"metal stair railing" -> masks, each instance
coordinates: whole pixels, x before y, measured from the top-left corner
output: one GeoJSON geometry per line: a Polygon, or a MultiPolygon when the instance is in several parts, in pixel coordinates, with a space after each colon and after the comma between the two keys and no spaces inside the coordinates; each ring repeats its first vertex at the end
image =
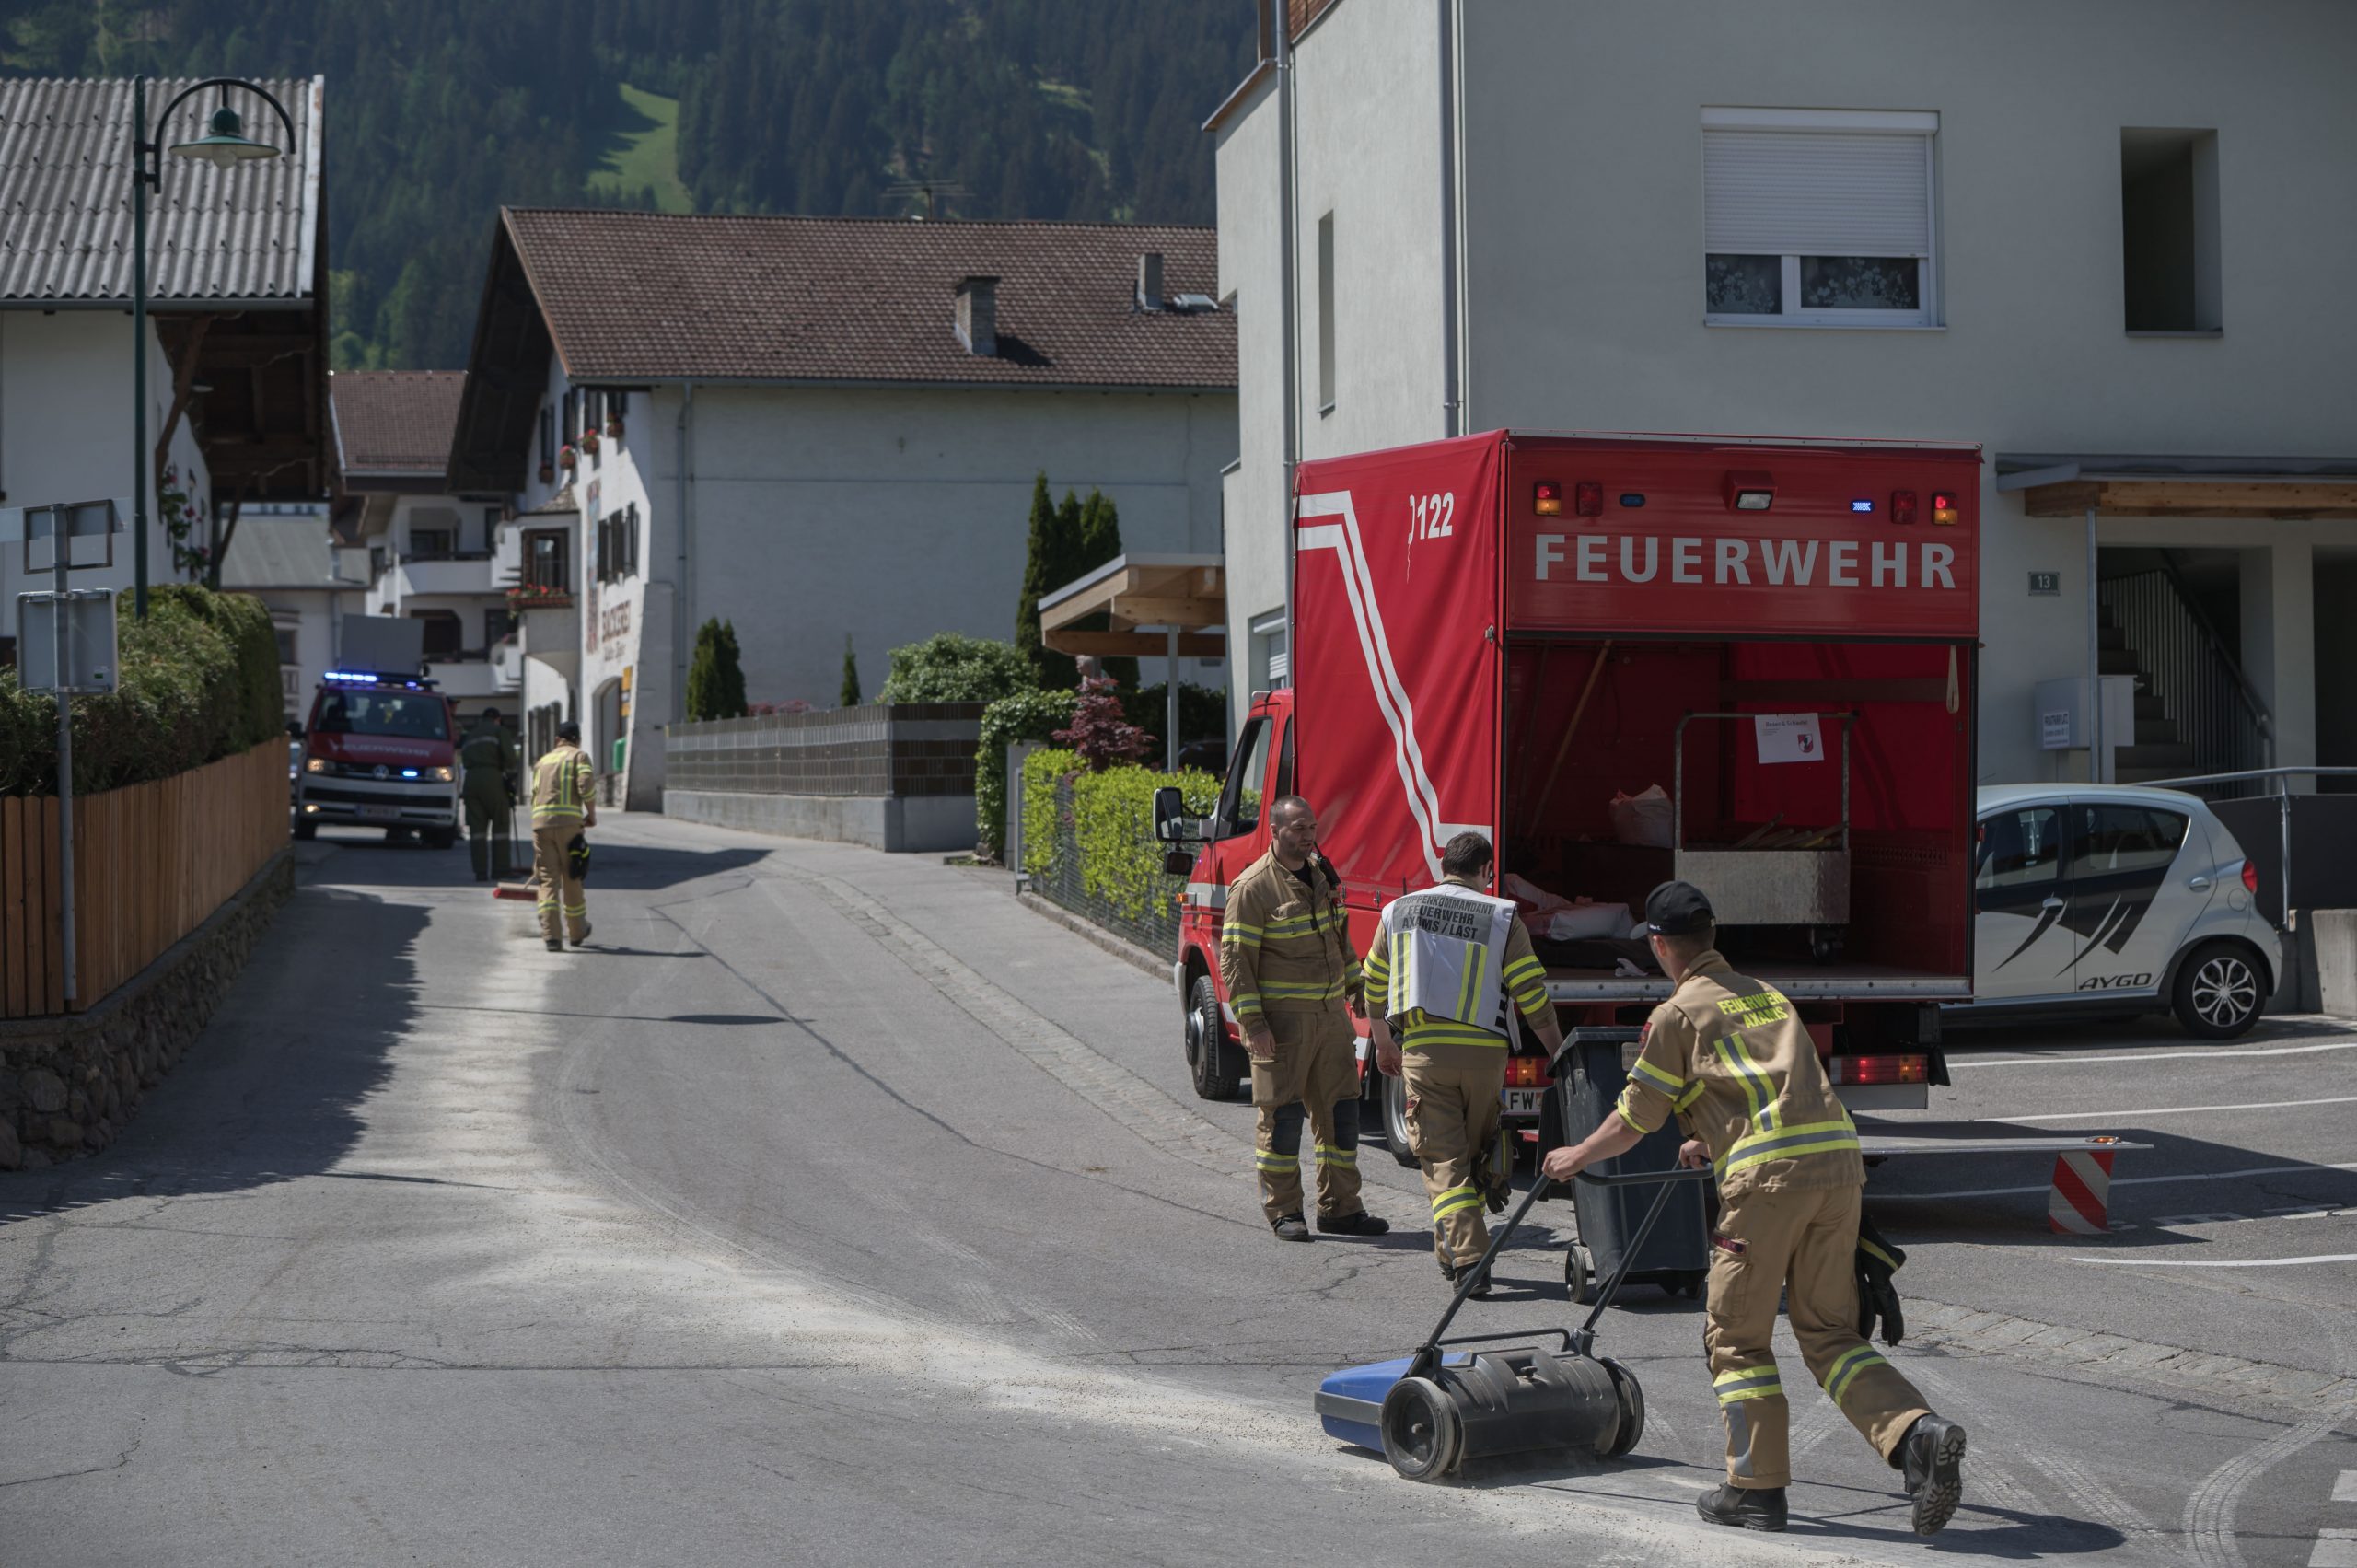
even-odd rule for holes
{"type": "MultiPolygon", "coordinates": [[[[2193,773],[2212,774],[2246,772],[2272,766],[2271,714],[2222,638],[2193,600],[2177,566],[2165,561],[2162,567],[2101,581],[2099,602],[2122,634],[2177,731],[2177,742],[2190,749],[2193,773]]],[[[2257,793],[2249,782],[2238,780],[2212,786],[2232,795],[2257,793]]]]}

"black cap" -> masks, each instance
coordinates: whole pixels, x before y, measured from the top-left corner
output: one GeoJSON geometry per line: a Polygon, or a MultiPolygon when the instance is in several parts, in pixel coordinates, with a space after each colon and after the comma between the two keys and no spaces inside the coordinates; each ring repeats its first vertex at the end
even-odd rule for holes
{"type": "Polygon", "coordinates": [[[562,740],[578,742],[581,732],[579,724],[575,721],[567,720],[559,724],[557,730],[558,738],[562,740]]]}
{"type": "Polygon", "coordinates": [[[1715,917],[1707,899],[1699,889],[1680,879],[1663,882],[1649,893],[1644,909],[1649,932],[1655,935],[1682,935],[1703,930],[1714,923],[1715,917]]]}

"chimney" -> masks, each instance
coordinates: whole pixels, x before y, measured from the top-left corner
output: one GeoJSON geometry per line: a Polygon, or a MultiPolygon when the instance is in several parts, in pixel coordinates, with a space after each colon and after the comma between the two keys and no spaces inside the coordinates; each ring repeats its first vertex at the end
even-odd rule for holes
{"type": "Polygon", "coordinates": [[[1147,311],[1159,311],[1165,308],[1163,254],[1158,252],[1146,252],[1139,257],[1135,303],[1137,308],[1147,311]]]}
{"type": "Polygon", "coordinates": [[[995,287],[999,279],[993,276],[970,276],[962,279],[957,286],[955,328],[959,343],[973,355],[994,358],[998,353],[995,328],[995,287]]]}

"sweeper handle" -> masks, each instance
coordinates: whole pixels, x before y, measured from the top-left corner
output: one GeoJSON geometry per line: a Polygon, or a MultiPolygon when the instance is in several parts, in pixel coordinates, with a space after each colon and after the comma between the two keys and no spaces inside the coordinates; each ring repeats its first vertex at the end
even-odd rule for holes
{"type": "Polygon", "coordinates": [[[1651,1231],[1665,1208],[1675,1183],[1713,1179],[1716,1172],[1708,1166],[1700,1167],[1607,1175],[1581,1171],[1578,1179],[1604,1187],[1658,1183],[1660,1190],[1622,1256],[1620,1265],[1600,1295],[1583,1326],[1573,1337],[1583,1347],[1591,1342],[1595,1328],[1630,1272],[1651,1231]]]}

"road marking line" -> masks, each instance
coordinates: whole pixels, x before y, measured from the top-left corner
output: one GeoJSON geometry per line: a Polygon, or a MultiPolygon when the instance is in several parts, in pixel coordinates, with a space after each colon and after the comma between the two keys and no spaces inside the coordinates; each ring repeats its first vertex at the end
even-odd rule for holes
{"type": "MultiPolygon", "coordinates": [[[[2231,1179],[2269,1175],[2357,1170],[2357,1162],[2333,1164],[2279,1165],[2223,1171],[2114,1179],[2113,1186],[2177,1183],[2231,1179]]],[[[1917,1201],[1947,1201],[1952,1199],[2049,1193],[2051,1184],[2033,1185],[1934,1192],[1869,1194],[1877,1202],[1917,1201]]]]}
{"type": "Polygon", "coordinates": [[[2146,1267],[2221,1268],[2255,1268],[2357,1262],[2357,1253],[2347,1253],[2255,1260],[2183,1260],[2075,1257],[2074,1261],[2089,1263],[2109,1263],[2123,1266],[2146,1267]]]}
{"type": "Polygon", "coordinates": [[[2334,1488],[2331,1500],[2337,1502],[2357,1502],[2357,1469],[2340,1470],[2334,1488]]]}
{"type": "Polygon", "coordinates": [[[2003,1065],[2060,1065],[2271,1057],[2357,1050],[2357,1040],[2307,1046],[2205,1051],[2189,1051],[2131,1054],[2093,1053],[2036,1057],[1958,1059],[1951,1057],[1946,1063],[1950,1071],[2003,1065]]]}
{"type": "Polygon", "coordinates": [[[2319,1530],[2317,1542],[2308,1561],[2309,1568],[2357,1568],[2357,1529],[2328,1527],[2319,1530]]]}
{"type": "Polygon", "coordinates": [[[2124,1110],[2094,1110],[1977,1118],[1980,1121],[2030,1122],[2083,1120],[2121,1121],[2128,1118],[2330,1105],[2357,1102],[2357,1095],[2307,1099],[2165,1108],[2151,1108],[2124,1110]]]}

